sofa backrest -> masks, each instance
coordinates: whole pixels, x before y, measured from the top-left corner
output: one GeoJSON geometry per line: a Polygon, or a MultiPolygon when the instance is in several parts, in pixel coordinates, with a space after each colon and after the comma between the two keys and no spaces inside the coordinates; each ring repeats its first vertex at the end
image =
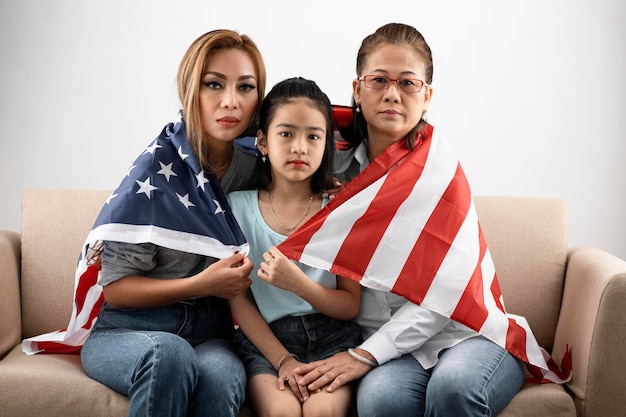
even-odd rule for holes
{"type": "MultiPolygon", "coordinates": [[[[475,196],[475,203],[482,228],[495,264],[507,311],[526,317],[539,343],[550,351],[552,347],[561,301],[567,250],[567,223],[565,203],[562,199],[495,196],[475,196]]],[[[27,190],[23,196],[22,241],[22,320],[23,338],[63,328],[68,324],[72,306],[75,268],[82,245],[100,210],[109,195],[109,190],[38,190],[27,190]]]]}
{"type": "Polygon", "coordinates": [[[75,271],[82,246],[100,210],[111,192],[107,190],[79,190],[33,189],[24,192],[22,200],[22,271],[21,275],[22,327],[23,337],[29,337],[67,327],[72,310],[75,271]]]}
{"type": "Polygon", "coordinates": [[[479,220],[495,265],[507,312],[524,316],[528,321],[540,345],[551,352],[562,299],[568,248],[567,228],[568,224],[566,206],[563,199],[554,198],[493,196],[476,196],[474,199],[479,220]]]}

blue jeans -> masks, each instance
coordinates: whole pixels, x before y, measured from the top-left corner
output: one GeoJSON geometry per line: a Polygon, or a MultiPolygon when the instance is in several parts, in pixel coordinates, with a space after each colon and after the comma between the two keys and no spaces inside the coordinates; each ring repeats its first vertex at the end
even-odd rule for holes
{"type": "Polygon", "coordinates": [[[81,350],[81,360],[86,373],[92,378],[121,393],[129,396],[130,404],[129,416],[237,416],[244,399],[247,380],[242,362],[237,358],[232,340],[233,325],[229,308],[224,300],[208,297],[189,303],[178,303],[155,309],[113,309],[105,303],[94,328],[81,350]]]}
{"type": "Polygon", "coordinates": [[[447,350],[441,354],[437,364],[431,370],[425,370],[414,357],[408,354],[372,369],[360,381],[357,393],[357,407],[359,417],[387,416],[418,416],[439,417],[462,416],[497,416],[521,388],[524,381],[524,364],[501,347],[482,337],[475,337],[466,340],[447,350]]]}

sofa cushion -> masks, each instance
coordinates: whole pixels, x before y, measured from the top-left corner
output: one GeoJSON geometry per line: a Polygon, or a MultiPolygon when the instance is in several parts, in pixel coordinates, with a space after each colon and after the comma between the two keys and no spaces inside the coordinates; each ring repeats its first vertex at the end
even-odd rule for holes
{"type": "Polygon", "coordinates": [[[546,384],[538,384],[534,382],[527,382],[521,390],[497,417],[520,417],[531,416],[570,417],[576,415],[576,410],[574,402],[562,385],[550,383],[546,384]]]}
{"type": "MultiPolygon", "coordinates": [[[[71,354],[41,354],[28,356],[21,352],[21,345],[17,345],[0,363],[0,416],[21,416],[30,415],[34,416],[93,417],[122,417],[128,415],[129,401],[127,396],[118,393],[90,378],[85,374],[81,364],[79,355],[71,354]]],[[[239,417],[255,417],[250,409],[246,405],[240,410],[239,417]]]]}
{"type": "Polygon", "coordinates": [[[28,356],[23,353],[19,344],[0,362],[0,392],[3,398],[1,415],[21,417],[26,409],[31,416],[99,417],[122,416],[127,415],[129,402],[127,397],[112,390],[87,376],[84,372],[78,355],[60,354],[44,354],[28,356]]]}

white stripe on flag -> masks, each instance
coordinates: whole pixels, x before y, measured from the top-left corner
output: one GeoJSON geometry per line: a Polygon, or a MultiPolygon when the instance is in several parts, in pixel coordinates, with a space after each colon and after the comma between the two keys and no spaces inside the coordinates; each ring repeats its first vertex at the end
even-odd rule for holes
{"type": "Polygon", "coordinates": [[[467,287],[467,285],[477,266],[480,254],[480,244],[465,244],[465,242],[478,241],[479,232],[477,219],[473,211],[472,204],[459,230],[437,272],[425,296],[422,304],[444,315],[450,317],[456,308],[467,287]]]}
{"type": "Polygon", "coordinates": [[[240,246],[226,245],[222,243],[217,239],[212,237],[167,229],[152,225],[136,225],[116,223],[108,223],[95,228],[88,234],[87,242],[95,242],[101,240],[109,240],[130,243],[137,243],[150,242],[155,244],[184,252],[192,253],[200,255],[221,258],[232,256],[237,251],[247,254],[249,251],[249,244],[245,243],[240,246]]]}
{"type": "MultiPolygon", "coordinates": [[[[502,346],[506,346],[506,339],[509,323],[507,315],[500,310],[491,291],[491,286],[496,278],[494,265],[488,249],[481,264],[484,285],[483,290],[484,303],[489,313],[480,330],[483,334],[487,335],[494,342],[502,346]]],[[[499,301],[502,305],[502,296],[499,301]]]]}
{"type": "Polygon", "coordinates": [[[322,269],[330,270],[334,260],[343,242],[350,232],[354,224],[367,210],[384,181],[383,177],[357,194],[358,197],[353,197],[335,208],[327,217],[320,229],[312,235],[309,243],[304,249],[301,255],[300,262],[322,269]],[[339,222],[336,218],[340,218],[339,222]],[[349,219],[353,221],[345,221],[349,219]]]}
{"type": "Polygon", "coordinates": [[[449,147],[440,146],[439,136],[433,133],[433,139],[424,169],[411,192],[399,207],[396,214],[386,230],[376,250],[373,254],[364,275],[362,284],[374,288],[392,289],[404,266],[402,262],[393,262],[389,260],[408,259],[415,243],[446,189],[456,173],[457,159],[449,147]],[[419,211],[414,208],[423,207],[419,211]],[[432,190],[438,190],[434,194],[432,190]]]}

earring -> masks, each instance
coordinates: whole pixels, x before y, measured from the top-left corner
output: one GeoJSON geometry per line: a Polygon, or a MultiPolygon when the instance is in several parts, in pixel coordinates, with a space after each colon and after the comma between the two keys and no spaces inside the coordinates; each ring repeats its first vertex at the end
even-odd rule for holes
{"type": "Polygon", "coordinates": [[[261,160],[262,158],[262,162],[265,163],[267,160],[266,155],[263,154],[261,160]]]}
{"type": "Polygon", "coordinates": [[[360,105],[357,105],[356,109],[355,110],[356,113],[361,113],[361,110],[360,105]]]}

